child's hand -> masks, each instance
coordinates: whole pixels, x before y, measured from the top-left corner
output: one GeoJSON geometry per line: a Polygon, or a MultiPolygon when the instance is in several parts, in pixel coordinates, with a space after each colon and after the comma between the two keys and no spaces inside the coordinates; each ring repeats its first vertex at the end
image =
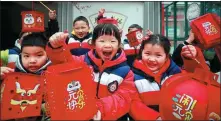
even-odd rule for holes
{"type": "Polygon", "coordinates": [[[147,28],[145,35],[143,39],[145,40],[148,39],[150,35],[153,35],[153,32],[148,29],[147,28]]]}
{"type": "Polygon", "coordinates": [[[103,15],[105,11],[104,7],[103,9],[102,7],[99,11],[99,15],[103,15]]]}
{"type": "Polygon", "coordinates": [[[146,35],[148,36],[153,35],[153,32],[148,29],[146,31],[146,35]]]}
{"type": "Polygon", "coordinates": [[[185,57],[190,59],[194,59],[196,57],[197,53],[197,52],[196,48],[192,45],[186,45],[182,47],[182,50],[181,55],[185,57]],[[188,50],[188,48],[189,48],[189,49],[188,50]]]}
{"type": "Polygon", "coordinates": [[[1,79],[4,79],[6,74],[13,72],[14,72],[14,69],[12,69],[8,67],[1,67],[1,79]]]}
{"type": "Polygon", "coordinates": [[[94,115],[93,120],[97,121],[100,120],[101,120],[101,113],[98,109],[98,111],[96,115],[94,115]]]}
{"type": "Polygon", "coordinates": [[[188,39],[185,41],[188,42],[190,44],[194,41],[195,37],[194,39],[194,32],[193,34],[192,30],[190,30],[188,39]]]}
{"type": "Polygon", "coordinates": [[[58,32],[54,34],[49,38],[49,41],[52,47],[54,48],[58,48],[64,45],[65,43],[66,38],[70,35],[68,33],[58,32]]]}
{"type": "Polygon", "coordinates": [[[162,119],[163,118],[159,117],[155,120],[158,121],[162,121],[162,119]]]}
{"type": "Polygon", "coordinates": [[[56,19],[57,14],[56,16],[56,10],[52,10],[54,11],[49,11],[49,19],[53,19],[52,20],[56,19]]]}

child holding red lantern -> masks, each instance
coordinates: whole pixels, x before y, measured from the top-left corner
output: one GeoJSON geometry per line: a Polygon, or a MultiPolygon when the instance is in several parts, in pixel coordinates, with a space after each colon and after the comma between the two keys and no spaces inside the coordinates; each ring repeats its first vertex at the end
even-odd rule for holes
{"type": "MultiPolygon", "coordinates": [[[[1,79],[3,80],[6,76],[8,74],[12,72],[20,72],[24,73],[31,74],[41,75],[51,63],[52,62],[48,59],[47,54],[45,50],[46,44],[48,41],[46,37],[45,37],[43,33],[32,33],[24,37],[21,43],[21,53],[17,59],[15,66],[15,68],[3,67],[1,67],[1,79]]],[[[43,117],[39,116],[41,117],[28,117],[27,121],[28,120],[34,120],[43,117]]],[[[28,80],[26,81],[30,81],[32,80],[28,80]]],[[[26,96],[26,94],[23,95],[26,96]]]]}
{"type": "Polygon", "coordinates": [[[115,25],[111,24],[98,24],[94,29],[92,39],[92,44],[94,49],[90,50],[87,54],[79,57],[73,56],[65,56],[63,55],[70,52],[64,43],[68,35],[67,33],[60,32],[53,35],[49,40],[50,44],[47,50],[49,57],[52,61],[53,64],[60,63],[68,62],[73,60],[77,63],[82,63],[82,61],[86,62],[93,70],[95,79],[94,80],[97,85],[97,92],[96,97],[98,98],[97,102],[98,112],[93,119],[100,120],[98,119],[107,120],[116,120],[128,112],[130,108],[131,101],[133,97],[136,93],[136,89],[134,84],[132,80],[134,79],[133,74],[126,62],[125,52],[120,48],[121,39],[120,34],[118,29],[115,25]]]}
{"type": "MultiPolygon", "coordinates": [[[[190,29],[189,36],[183,43],[178,45],[176,49],[174,51],[172,55],[172,58],[176,64],[180,67],[183,67],[183,61],[180,54],[182,50],[182,48],[186,45],[196,45],[197,47],[197,41],[195,40],[194,33],[190,29]]],[[[204,57],[206,61],[206,62],[210,68],[210,70],[214,73],[215,73],[219,72],[221,68],[220,67],[220,62],[218,56],[218,54],[212,49],[214,48],[211,48],[207,50],[204,50],[204,57]]]]}
{"type": "MultiPolygon", "coordinates": [[[[174,63],[170,57],[169,53],[170,51],[170,41],[165,37],[161,35],[150,35],[148,39],[142,41],[141,46],[139,52],[138,59],[135,60],[133,65],[133,69],[132,69],[135,75],[135,84],[138,90],[140,97],[141,100],[133,100],[131,107],[130,114],[135,120],[152,120],[157,119],[158,116],[159,118],[159,111],[157,103],[159,98],[154,98],[154,95],[155,91],[159,91],[164,82],[171,76],[178,73],[181,73],[181,69],[174,63]],[[149,109],[150,108],[151,108],[158,112],[155,112],[149,109]],[[149,108],[145,107],[148,106],[149,108]]],[[[193,46],[188,45],[183,48],[182,52],[182,56],[186,58],[192,59],[198,56],[199,55],[197,49],[193,46]]]]}
{"type": "MultiPolygon", "coordinates": [[[[125,52],[127,56],[127,61],[129,66],[132,67],[133,62],[135,59],[137,55],[136,51],[137,52],[138,52],[140,44],[134,47],[131,47],[130,43],[129,45],[129,41],[128,39],[124,39],[123,43],[123,47],[125,52]]],[[[139,30],[142,34],[143,29],[140,25],[136,24],[133,24],[129,26],[128,31],[128,35],[131,31],[132,32],[139,30]]],[[[141,43],[140,41],[139,43],[141,43]]]]}

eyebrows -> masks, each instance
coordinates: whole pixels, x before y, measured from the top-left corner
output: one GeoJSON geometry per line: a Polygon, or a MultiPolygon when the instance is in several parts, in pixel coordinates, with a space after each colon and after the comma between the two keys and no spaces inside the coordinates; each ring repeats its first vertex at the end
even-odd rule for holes
{"type": "Polygon", "coordinates": [[[158,51],[154,52],[151,50],[143,50],[145,54],[146,53],[150,53],[159,54],[163,54],[165,52],[158,51]]]}
{"type": "Polygon", "coordinates": [[[24,52],[21,53],[25,54],[43,54],[45,52],[43,51],[38,51],[34,53],[24,52]]]}

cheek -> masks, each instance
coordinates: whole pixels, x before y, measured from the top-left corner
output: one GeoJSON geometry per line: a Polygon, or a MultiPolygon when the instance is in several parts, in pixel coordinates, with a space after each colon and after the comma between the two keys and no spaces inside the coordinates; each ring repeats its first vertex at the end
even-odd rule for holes
{"type": "Polygon", "coordinates": [[[45,57],[39,58],[39,64],[43,65],[44,64],[45,64],[47,60],[47,56],[43,56],[45,57]]]}
{"type": "Polygon", "coordinates": [[[167,59],[168,58],[163,58],[159,60],[160,66],[163,66],[165,63],[167,59]]]}
{"type": "Polygon", "coordinates": [[[87,28],[83,30],[85,33],[89,32],[89,29],[87,28]]]}
{"type": "Polygon", "coordinates": [[[148,62],[148,58],[146,56],[142,56],[142,61],[147,62],[148,62]]]}
{"type": "Polygon", "coordinates": [[[101,47],[99,45],[95,45],[95,50],[97,51],[101,51],[101,47]]]}
{"type": "Polygon", "coordinates": [[[76,33],[79,33],[79,29],[74,29],[75,34],[76,33]]]}
{"type": "Polygon", "coordinates": [[[28,67],[28,64],[30,62],[26,59],[22,58],[22,63],[24,67],[28,67]]]}
{"type": "Polygon", "coordinates": [[[97,42],[95,42],[94,47],[96,50],[101,50],[102,48],[102,44],[97,42]]]}
{"type": "Polygon", "coordinates": [[[112,48],[113,46],[113,51],[116,51],[120,48],[119,45],[113,45],[112,48]]]}
{"type": "Polygon", "coordinates": [[[149,57],[145,56],[142,52],[142,56],[141,54],[142,58],[142,60],[146,62],[148,58],[149,57]]]}

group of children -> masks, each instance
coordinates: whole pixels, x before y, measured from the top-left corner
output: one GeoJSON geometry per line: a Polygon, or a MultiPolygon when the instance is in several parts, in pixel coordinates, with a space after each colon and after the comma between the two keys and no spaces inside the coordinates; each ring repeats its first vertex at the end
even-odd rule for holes
{"type": "MultiPolygon", "coordinates": [[[[65,32],[59,32],[55,33],[48,39],[41,33],[32,33],[24,36],[21,45],[21,51],[16,61],[16,68],[1,67],[1,80],[10,72],[21,72],[41,75],[42,72],[47,69],[47,66],[56,64],[67,63],[73,61],[77,63],[85,62],[93,71],[94,79],[94,83],[96,83],[96,96],[97,100],[96,104],[98,109],[93,118],[95,120],[117,120],[124,116],[128,113],[133,120],[161,120],[159,106],[154,104],[155,97],[148,95],[155,91],[159,91],[161,87],[169,77],[182,72],[181,68],[174,62],[169,53],[171,45],[169,40],[163,35],[148,33],[148,37],[141,42],[137,58],[131,61],[129,66],[127,62],[127,56],[121,46],[121,36],[120,31],[116,25],[110,24],[99,24],[94,28],[93,33],[90,29],[88,20],[82,16],[78,16],[73,23],[73,31],[71,36],[65,32]],[[91,45],[84,48],[83,43],[87,43],[91,45]],[[70,56],[63,55],[68,52],[70,56]]],[[[180,52],[182,57],[190,59],[197,58],[200,51],[192,45],[184,45],[180,52]]],[[[129,32],[138,29],[142,29],[140,26],[134,25],[129,28],[129,32]]]]}

